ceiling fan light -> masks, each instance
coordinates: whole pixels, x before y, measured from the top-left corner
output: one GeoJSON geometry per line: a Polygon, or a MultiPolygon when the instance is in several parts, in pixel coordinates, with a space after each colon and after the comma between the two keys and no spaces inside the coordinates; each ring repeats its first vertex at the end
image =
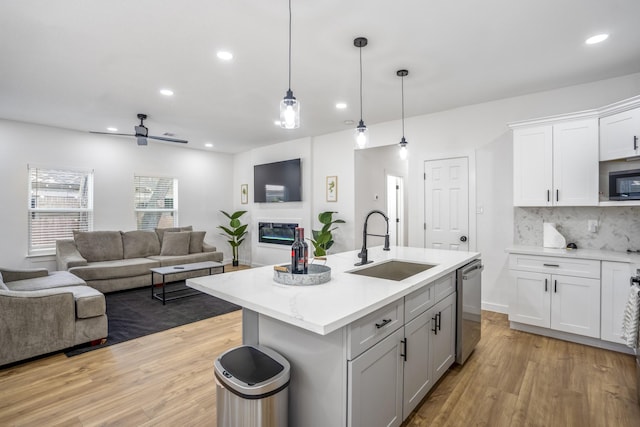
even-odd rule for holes
{"type": "Polygon", "coordinates": [[[368,130],[366,126],[362,120],[361,119],[356,129],[356,146],[358,149],[362,149],[366,147],[368,140],[368,130]]]}
{"type": "Polygon", "coordinates": [[[296,129],[300,127],[300,104],[293,95],[292,89],[288,89],[286,95],[280,103],[280,124],[281,128],[288,129],[296,129]]]}

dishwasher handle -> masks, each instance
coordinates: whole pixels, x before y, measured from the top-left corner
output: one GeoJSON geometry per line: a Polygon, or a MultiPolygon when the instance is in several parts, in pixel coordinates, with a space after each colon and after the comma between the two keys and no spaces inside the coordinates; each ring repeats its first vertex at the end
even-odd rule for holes
{"type": "Polygon", "coordinates": [[[481,273],[484,269],[484,265],[479,262],[478,262],[476,263],[475,263],[471,266],[462,270],[462,279],[464,280],[468,280],[472,278],[476,275],[481,273]],[[472,273],[474,274],[469,274],[472,273]]]}

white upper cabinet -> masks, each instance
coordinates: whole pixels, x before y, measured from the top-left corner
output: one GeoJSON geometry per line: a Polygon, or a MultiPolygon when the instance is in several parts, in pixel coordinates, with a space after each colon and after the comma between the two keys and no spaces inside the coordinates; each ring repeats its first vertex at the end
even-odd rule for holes
{"type": "Polygon", "coordinates": [[[640,107],[615,114],[600,119],[600,161],[612,160],[632,157],[640,155],[640,107]]]}
{"type": "Polygon", "coordinates": [[[594,117],[590,118],[535,126],[519,126],[514,129],[514,206],[598,206],[599,176],[598,129],[598,120],[594,117]]]}

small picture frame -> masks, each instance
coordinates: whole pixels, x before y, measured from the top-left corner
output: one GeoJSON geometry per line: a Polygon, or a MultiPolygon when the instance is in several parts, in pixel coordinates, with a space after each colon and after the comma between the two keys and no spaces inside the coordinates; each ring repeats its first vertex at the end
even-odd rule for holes
{"type": "Polygon", "coordinates": [[[337,202],[338,196],[338,180],[337,176],[326,176],[326,202],[337,202]]]}
{"type": "Polygon", "coordinates": [[[248,202],[248,184],[241,184],[241,204],[247,204],[248,202]]]}

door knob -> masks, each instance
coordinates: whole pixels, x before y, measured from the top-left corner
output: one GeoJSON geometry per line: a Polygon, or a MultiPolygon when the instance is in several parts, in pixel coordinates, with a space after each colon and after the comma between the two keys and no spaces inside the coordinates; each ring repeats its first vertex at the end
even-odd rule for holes
{"type": "Polygon", "coordinates": [[[467,241],[467,237],[465,236],[461,236],[460,239],[461,242],[465,242],[467,241]]]}

